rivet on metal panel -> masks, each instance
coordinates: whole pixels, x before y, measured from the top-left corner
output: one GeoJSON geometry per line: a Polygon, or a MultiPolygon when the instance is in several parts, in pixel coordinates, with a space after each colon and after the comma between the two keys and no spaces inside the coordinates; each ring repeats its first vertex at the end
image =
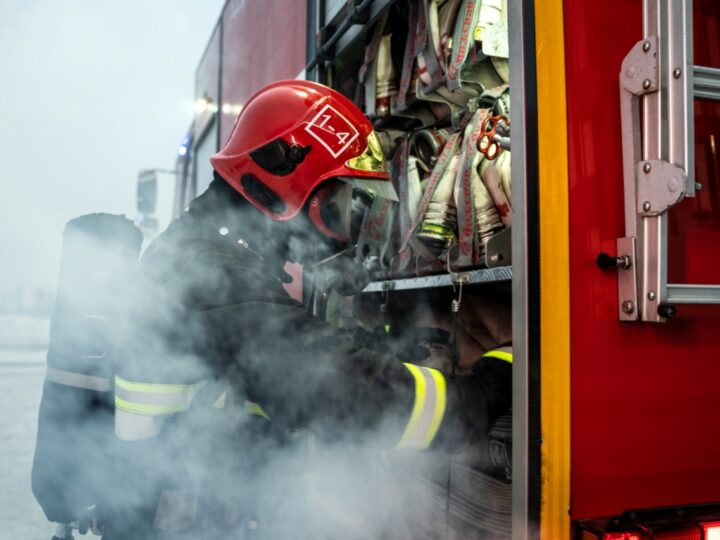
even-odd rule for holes
{"type": "Polygon", "coordinates": [[[656,295],[655,291],[652,291],[652,290],[648,292],[647,296],[648,300],[652,301],[655,300],[656,296],[656,295]]]}
{"type": "Polygon", "coordinates": [[[645,79],[643,82],[643,88],[647,90],[648,89],[650,88],[651,84],[651,83],[650,79],[645,79]]]}
{"type": "Polygon", "coordinates": [[[675,70],[674,68],[673,74],[674,78],[678,79],[682,75],[682,71],[680,68],[676,68],[675,70]]]}
{"type": "Polygon", "coordinates": [[[668,190],[671,192],[675,192],[679,190],[684,184],[684,179],[676,177],[671,177],[668,181],[668,190]]]}
{"type": "Polygon", "coordinates": [[[622,303],[622,311],[627,314],[630,314],[634,312],[634,304],[631,300],[627,300],[622,303]]]}
{"type": "Polygon", "coordinates": [[[652,168],[650,163],[645,163],[643,166],[643,171],[646,173],[650,173],[652,168]]]}
{"type": "Polygon", "coordinates": [[[645,201],[643,204],[643,210],[647,212],[651,210],[651,204],[649,201],[645,201]]]}
{"type": "Polygon", "coordinates": [[[645,41],[642,46],[642,50],[645,52],[647,52],[650,50],[651,46],[650,42],[649,41],[645,41]]]}
{"type": "Polygon", "coordinates": [[[702,190],[703,188],[703,184],[699,183],[701,182],[696,182],[695,185],[695,190],[698,191],[702,190]]]}

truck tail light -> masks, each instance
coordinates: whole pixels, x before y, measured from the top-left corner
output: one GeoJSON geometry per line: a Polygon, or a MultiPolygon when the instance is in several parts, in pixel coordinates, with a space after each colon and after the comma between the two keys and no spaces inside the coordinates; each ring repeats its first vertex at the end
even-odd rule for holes
{"type": "Polygon", "coordinates": [[[587,531],[583,531],[581,536],[578,536],[579,540],[720,540],[720,524],[717,524],[715,531],[714,536],[708,536],[708,529],[702,529],[695,525],[688,525],[687,527],[675,528],[668,530],[654,530],[648,533],[640,532],[628,532],[594,533],[587,531]]]}
{"type": "Polygon", "coordinates": [[[574,540],[720,540],[720,504],[705,504],[692,506],[631,510],[614,517],[575,521],[575,529],[574,540]]]}
{"type": "Polygon", "coordinates": [[[720,540],[720,521],[714,521],[712,522],[707,522],[702,524],[704,536],[704,540],[720,540]]]}
{"type": "Polygon", "coordinates": [[[601,528],[593,527],[589,529],[576,530],[577,534],[574,538],[577,540],[650,540],[652,539],[651,535],[647,535],[642,532],[633,531],[617,532],[603,532],[601,528]]]}
{"type": "Polygon", "coordinates": [[[681,528],[677,528],[667,531],[660,531],[654,534],[653,538],[659,540],[702,540],[702,529],[697,525],[691,525],[681,528]]]}

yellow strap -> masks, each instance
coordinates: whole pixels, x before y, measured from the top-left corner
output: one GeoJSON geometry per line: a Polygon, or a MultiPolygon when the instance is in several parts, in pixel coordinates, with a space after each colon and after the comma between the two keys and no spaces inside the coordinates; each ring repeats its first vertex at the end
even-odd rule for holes
{"type": "Polygon", "coordinates": [[[502,350],[493,350],[487,352],[483,354],[483,358],[496,358],[507,362],[513,364],[513,357],[511,352],[507,352],[502,350]]]}
{"type": "Polygon", "coordinates": [[[149,393],[155,394],[159,393],[174,394],[179,394],[186,393],[199,384],[203,384],[207,381],[202,381],[195,384],[168,384],[146,383],[129,381],[116,375],[115,378],[115,385],[129,391],[149,393]]]}
{"type": "Polygon", "coordinates": [[[265,412],[259,404],[249,401],[245,401],[244,408],[245,412],[249,414],[259,416],[269,421],[271,420],[270,416],[265,412]]]}
{"type": "Polygon", "coordinates": [[[213,404],[213,407],[218,408],[224,408],[226,403],[226,396],[227,392],[223,392],[217,399],[213,404]]]}
{"type": "Polygon", "coordinates": [[[443,374],[435,369],[418,366],[404,362],[405,367],[410,371],[415,381],[415,399],[409,421],[396,448],[405,448],[424,449],[430,446],[440,427],[446,407],[446,383],[443,374]]]}

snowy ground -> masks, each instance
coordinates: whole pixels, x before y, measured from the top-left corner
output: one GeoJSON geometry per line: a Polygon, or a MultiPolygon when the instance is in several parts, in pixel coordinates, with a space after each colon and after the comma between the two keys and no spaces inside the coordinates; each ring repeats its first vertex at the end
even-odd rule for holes
{"type": "Polygon", "coordinates": [[[32,495],[30,485],[30,474],[34,450],[37,424],[37,416],[45,370],[45,361],[48,321],[30,318],[1,316],[0,321],[0,524],[0,538],[11,540],[30,539],[49,540],[54,532],[54,526],[46,521],[42,511],[32,495]]]}

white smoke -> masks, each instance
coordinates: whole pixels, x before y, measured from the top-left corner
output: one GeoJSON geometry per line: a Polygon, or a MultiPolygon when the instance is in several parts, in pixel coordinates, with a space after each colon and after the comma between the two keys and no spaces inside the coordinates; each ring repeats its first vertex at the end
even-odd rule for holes
{"type": "MultiPolygon", "coordinates": [[[[143,380],[145,372],[159,382],[185,383],[208,379],[188,411],[167,418],[159,438],[127,444],[107,437],[79,465],[105,501],[96,502],[111,522],[129,508],[145,514],[144,521],[166,526],[155,514],[169,499],[158,500],[162,492],[172,492],[175,505],[192,507],[191,516],[175,516],[174,522],[196,527],[181,533],[173,530],[155,531],[162,538],[210,538],[217,537],[290,538],[453,538],[473,530],[478,538],[506,538],[509,531],[510,485],[473,470],[445,451],[393,450],[410,413],[387,406],[387,416],[369,430],[341,408],[349,400],[361,401],[370,395],[367,385],[387,386],[387,381],[358,379],[351,396],[338,394],[338,381],[348,376],[345,358],[330,358],[330,354],[353,354],[358,347],[379,348],[376,334],[369,334],[357,341],[319,321],[306,322],[304,328],[293,328],[286,312],[262,301],[268,276],[257,275],[258,290],[240,291],[259,300],[246,305],[233,304],[237,284],[252,285],[254,275],[230,276],[220,267],[193,266],[191,258],[160,279],[164,287],[137,277],[127,284],[128,271],[117,274],[122,265],[108,254],[108,242],[89,239],[87,245],[75,246],[74,253],[101,254],[96,260],[72,258],[69,267],[75,287],[68,302],[110,308],[107,329],[119,345],[113,368],[131,380],[143,380]],[[193,305],[171,283],[191,284],[205,291],[214,291],[228,306],[216,307],[200,296],[193,305]],[[228,345],[225,351],[205,333],[235,316],[238,325],[220,336],[228,345]],[[271,417],[270,421],[243,412],[244,399],[258,402],[271,417]],[[302,347],[308,334],[333,346],[327,353],[302,347]],[[181,494],[200,487],[198,499],[181,494]],[[224,393],[225,408],[211,406],[224,393]],[[270,394],[258,394],[257,388],[269,389],[270,394]]],[[[405,316],[423,326],[447,325],[423,319],[446,300],[447,292],[422,304],[392,297],[388,317],[405,316]]],[[[83,451],[93,444],[91,432],[108,432],[108,415],[86,422],[83,432],[73,437],[83,451]]],[[[504,330],[484,328],[485,338],[498,344],[504,330]]],[[[462,349],[461,369],[468,367],[474,351],[462,349]]],[[[119,523],[120,533],[135,534],[125,516],[119,523]]],[[[45,455],[66,460],[70,449],[57,446],[58,456],[45,455]]],[[[227,239],[242,257],[248,253],[232,240],[232,232],[227,239]]],[[[497,302],[490,297],[479,304],[490,310],[497,302]]],[[[433,360],[449,372],[448,357],[433,360]]],[[[155,279],[152,265],[145,268],[145,275],[155,279]]],[[[477,322],[484,318],[473,312],[467,317],[477,322]]],[[[360,317],[374,327],[373,316],[360,317]]],[[[366,401],[368,407],[380,406],[366,401]]]]}

